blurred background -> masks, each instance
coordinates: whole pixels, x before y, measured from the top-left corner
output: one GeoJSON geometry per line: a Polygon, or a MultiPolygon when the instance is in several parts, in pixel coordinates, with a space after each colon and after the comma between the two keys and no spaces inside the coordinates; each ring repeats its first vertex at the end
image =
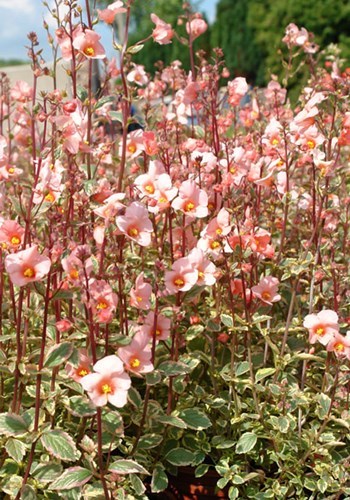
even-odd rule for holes
{"type": "MultiPolygon", "coordinates": [[[[349,65],[350,51],[350,0],[192,0],[191,5],[193,11],[201,12],[209,25],[209,30],[195,41],[195,50],[204,50],[208,55],[213,47],[221,47],[224,51],[226,63],[232,78],[236,76],[245,76],[252,85],[265,85],[269,80],[271,74],[281,75],[283,71],[281,61],[284,48],[281,41],[286,27],[291,21],[315,34],[315,43],[325,50],[330,59],[340,48],[344,66],[349,65]]],[[[0,66],[7,66],[27,61],[26,50],[27,32],[34,31],[38,34],[44,57],[49,62],[53,57],[47,43],[47,33],[42,26],[45,19],[53,36],[56,25],[42,0],[0,0],[0,66]]],[[[183,12],[183,0],[134,0],[131,28],[130,43],[146,38],[152,31],[154,26],[150,19],[150,13],[154,12],[161,18],[172,25],[180,36],[185,34],[185,26],[178,21],[183,12]]],[[[166,65],[174,59],[181,59],[185,68],[189,66],[188,55],[182,44],[175,40],[172,44],[161,46],[150,40],[142,51],[134,56],[133,61],[144,65],[150,73],[155,71],[155,63],[160,60],[166,65]]],[[[117,53],[113,52],[111,30],[100,22],[95,29],[102,35],[102,41],[110,58],[117,53]]],[[[96,7],[103,8],[113,0],[96,0],[96,7]]],[[[54,0],[46,0],[50,9],[55,6],[54,0]]],[[[89,0],[93,6],[95,0],[89,0]]]]}

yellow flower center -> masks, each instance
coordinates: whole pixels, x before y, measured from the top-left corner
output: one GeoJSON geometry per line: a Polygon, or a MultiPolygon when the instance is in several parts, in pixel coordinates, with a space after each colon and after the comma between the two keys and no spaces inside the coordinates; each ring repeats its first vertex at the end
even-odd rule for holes
{"type": "Polygon", "coordinates": [[[316,144],[314,140],[310,139],[306,142],[306,144],[309,150],[310,149],[314,149],[316,144]]]}
{"type": "Polygon", "coordinates": [[[161,331],[158,327],[155,331],[156,336],[160,336],[162,332],[161,331]]]}
{"type": "Polygon", "coordinates": [[[96,308],[98,310],[103,310],[107,308],[108,306],[107,302],[103,300],[100,300],[97,305],[96,308]]]}
{"type": "Polygon", "coordinates": [[[174,284],[179,288],[183,286],[184,286],[185,282],[182,278],[177,278],[174,280],[174,284]]]}
{"type": "Polygon", "coordinates": [[[155,190],[154,186],[151,184],[149,184],[145,186],[145,190],[150,194],[154,194],[155,190]]]}
{"type": "Polygon", "coordinates": [[[168,202],[168,200],[164,197],[160,197],[159,199],[159,203],[163,204],[168,202]]]}
{"type": "Polygon", "coordinates": [[[15,172],[15,168],[11,166],[8,166],[7,169],[8,173],[13,174],[15,172]]]}
{"type": "Polygon", "coordinates": [[[24,268],[23,272],[23,276],[27,278],[31,278],[35,277],[35,271],[33,267],[29,266],[28,266],[24,268]]]}
{"type": "Polygon", "coordinates": [[[204,272],[200,271],[198,273],[199,278],[203,279],[205,275],[204,272]]]}
{"type": "Polygon", "coordinates": [[[316,330],[316,334],[319,336],[323,336],[325,333],[325,328],[321,326],[322,327],[318,327],[316,330]]]}
{"type": "Polygon", "coordinates": [[[191,201],[187,201],[184,206],[184,210],[185,212],[189,212],[193,210],[195,208],[195,204],[191,201]]]}
{"type": "Polygon", "coordinates": [[[86,47],[83,52],[84,52],[85,55],[90,57],[95,55],[95,49],[93,47],[89,46],[90,47],[86,47]]]}
{"type": "Polygon", "coordinates": [[[138,368],[139,367],[141,363],[139,359],[135,357],[131,359],[129,365],[130,363],[130,367],[134,368],[138,368]]]}
{"type": "Polygon", "coordinates": [[[130,227],[128,230],[128,235],[131,237],[135,237],[139,234],[139,230],[135,227],[130,227]]]}
{"type": "Polygon", "coordinates": [[[129,153],[134,154],[136,152],[136,148],[137,149],[135,144],[134,143],[130,143],[132,144],[129,144],[127,148],[129,153]]]}
{"type": "Polygon", "coordinates": [[[138,302],[142,302],[143,300],[144,299],[140,296],[138,296],[136,297],[137,301],[138,302]]]}
{"type": "Polygon", "coordinates": [[[112,387],[110,385],[106,383],[107,384],[103,384],[101,388],[102,392],[102,393],[107,394],[113,393],[112,392],[112,387]]]}
{"type": "Polygon", "coordinates": [[[219,235],[223,234],[222,233],[222,229],[221,228],[217,228],[216,230],[216,234],[219,235]]]}
{"type": "Polygon", "coordinates": [[[220,245],[221,244],[217,241],[215,240],[210,243],[210,248],[214,250],[215,249],[219,247],[220,245]]]}
{"type": "Polygon", "coordinates": [[[272,145],[275,146],[279,144],[279,140],[278,138],[274,138],[271,142],[272,145]]]}
{"type": "Polygon", "coordinates": [[[334,345],[334,350],[338,352],[343,352],[345,349],[345,347],[343,343],[339,342],[334,345]]]}
{"type": "Polygon", "coordinates": [[[80,368],[82,369],[78,369],[77,374],[81,377],[87,376],[86,375],[90,372],[85,368],[80,368]]]}
{"type": "Polygon", "coordinates": [[[11,237],[10,241],[12,245],[19,245],[21,241],[19,236],[15,235],[11,237]]]}
{"type": "Polygon", "coordinates": [[[55,201],[55,198],[52,192],[49,192],[45,197],[44,200],[51,203],[55,201]]]}

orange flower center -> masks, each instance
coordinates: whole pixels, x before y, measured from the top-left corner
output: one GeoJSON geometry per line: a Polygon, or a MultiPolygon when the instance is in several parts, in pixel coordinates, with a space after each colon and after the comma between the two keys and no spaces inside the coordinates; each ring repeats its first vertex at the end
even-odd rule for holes
{"type": "Polygon", "coordinates": [[[306,144],[309,150],[310,149],[314,149],[316,144],[314,140],[310,139],[306,142],[306,144]]]}
{"type": "Polygon", "coordinates": [[[6,168],[8,173],[13,174],[15,172],[15,168],[13,166],[9,166],[6,168]]]}
{"type": "Polygon", "coordinates": [[[271,298],[272,297],[270,292],[268,291],[264,291],[261,295],[262,299],[267,300],[269,301],[271,298]]]}
{"type": "Polygon", "coordinates": [[[23,276],[27,278],[31,278],[35,277],[35,269],[31,266],[26,266],[23,270],[23,276]]]}
{"type": "Polygon", "coordinates": [[[20,237],[17,235],[13,235],[10,240],[11,244],[14,245],[19,245],[21,241],[20,237]]]}
{"type": "Polygon", "coordinates": [[[168,201],[164,196],[159,198],[159,203],[163,204],[168,202],[168,201]]]}
{"type": "Polygon", "coordinates": [[[137,148],[135,144],[134,143],[130,143],[132,144],[129,144],[127,148],[129,153],[134,154],[136,152],[137,148]]]}
{"type": "Polygon", "coordinates": [[[133,226],[128,229],[128,234],[130,237],[134,237],[138,236],[139,232],[139,230],[135,227],[133,226]]]}
{"type": "Polygon", "coordinates": [[[87,47],[83,50],[83,51],[85,55],[90,57],[95,55],[95,49],[93,47],[89,46],[87,47]]]}
{"type": "Polygon", "coordinates": [[[160,336],[162,332],[158,327],[155,331],[156,336],[160,336]]]}
{"type": "Polygon", "coordinates": [[[345,349],[345,347],[343,343],[339,342],[334,345],[334,350],[338,352],[343,352],[345,349]]]}
{"type": "Polygon", "coordinates": [[[79,275],[78,271],[76,269],[72,269],[69,274],[69,276],[73,279],[78,279],[79,275]]]}
{"type": "Polygon", "coordinates": [[[274,138],[271,142],[272,145],[274,146],[278,145],[280,141],[279,140],[278,138],[274,138]]]}
{"type": "Polygon", "coordinates": [[[175,283],[173,284],[179,288],[182,288],[180,287],[184,286],[185,282],[182,278],[179,277],[175,279],[173,283],[175,283]]]}
{"type": "Polygon", "coordinates": [[[132,357],[129,364],[131,365],[129,366],[133,368],[137,368],[139,367],[141,363],[139,359],[135,357],[133,357],[133,359],[132,357]]]}
{"type": "Polygon", "coordinates": [[[210,248],[214,250],[215,249],[219,247],[220,245],[221,244],[217,241],[215,240],[210,243],[210,248]]]}
{"type": "Polygon", "coordinates": [[[222,229],[221,228],[217,228],[216,230],[216,234],[219,235],[223,234],[222,233],[222,229]]]}
{"type": "Polygon", "coordinates": [[[185,212],[189,212],[193,210],[195,207],[195,203],[194,205],[193,201],[190,200],[186,202],[184,206],[184,210],[185,212]]]}

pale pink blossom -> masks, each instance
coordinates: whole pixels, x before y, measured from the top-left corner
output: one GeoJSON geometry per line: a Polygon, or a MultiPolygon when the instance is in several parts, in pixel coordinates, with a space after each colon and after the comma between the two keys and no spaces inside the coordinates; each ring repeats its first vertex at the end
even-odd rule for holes
{"type": "Polygon", "coordinates": [[[165,282],[166,290],[170,293],[176,293],[182,291],[184,292],[189,290],[197,283],[198,277],[198,271],[194,267],[192,261],[188,257],[184,257],[177,260],[173,263],[171,271],[166,271],[165,276],[165,282]]]}
{"type": "Polygon", "coordinates": [[[161,19],[155,14],[151,12],[151,18],[152,22],[156,25],[152,32],[152,36],[153,40],[161,45],[170,44],[174,35],[174,32],[170,24],[167,23],[161,19]]]}
{"type": "Polygon", "coordinates": [[[16,81],[15,85],[11,88],[10,93],[11,96],[14,101],[20,102],[24,103],[29,101],[32,100],[34,93],[33,87],[30,86],[27,82],[23,81],[16,81]]]}
{"type": "Polygon", "coordinates": [[[235,79],[229,82],[228,83],[228,102],[233,106],[237,106],[240,102],[243,97],[248,91],[249,88],[246,79],[243,77],[236,77],[235,79]]]}
{"type": "Polygon", "coordinates": [[[151,234],[153,230],[153,225],[149,218],[147,209],[140,202],[133,202],[126,210],[124,216],[117,216],[116,221],[118,229],[130,239],[142,246],[149,246],[151,243],[151,234]]]}
{"type": "Polygon", "coordinates": [[[115,16],[118,14],[126,12],[128,10],[124,7],[123,6],[123,2],[120,0],[118,0],[107,6],[107,8],[102,10],[98,10],[98,13],[99,19],[107,23],[108,24],[113,24],[115,16]]]}
{"type": "Polygon", "coordinates": [[[69,377],[71,377],[75,382],[80,382],[82,378],[92,372],[92,360],[87,353],[86,349],[79,349],[78,354],[78,366],[74,366],[70,363],[66,363],[65,369],[69,377]]]}
{"type": "Polygon", "coordinates": [[[93,367],[94,373],[86,374],[80,381],[83,388],[87,391],[90,398],[95,405],[100,407],[110,403],[114,406],[119,408],[124,406],[127,402],[127,394],[131,384],[130,377],[125,373],[122,360],[114,354],[103,358],[96,362],[93,367]]]}
{"type": "Polygon", "coordinates": [[[18,249],[23,242],[24,230],[16,221],[12,220],[4,220],[0,227],[0,244],[4,247],[2,248],[18,249]]]}
{"type": "Polygon", "coordinates": [[[201,218],[208,216],[208,196],[206,192],[198,187],[194,180],[187,180],[182,183],[179,189],[178,196],[173,200],[171,205],[175,210],[179,210],[186,214],[186,215],[201,218]]]}
{"type": "Polygon", "coordinates": [[[13,284],[20,286],[23,286],[29,283],[41,280],[45,276],[48,274],[51,266],[51,260],[46,256],[40,254],[37,249],[37,245],[34,245],[26,249],[9,255],[5,259],[5,268],[13,284]]]}
{"type": "Polygon", "coordinates": [[[79,52],[89,59],[102,59],[106,57],[104,48],[100,42],[101,36],[94,31],[89,29],[85,29],[75,36],[73,42],[73,47],[79,52]]]}
{"type": "Polygon", "coordinates": [[[139,309],[143,310],[147,310],[151,307],[150,299],[152,292],[152,286],[148,283],[144,281],[144,273],[140,273],[135,282],[135,286],[130,291],[130,305],[139,309]]]}
{"type": "Polygon", "coordinates": [[[134,65],[134,69],[129,72],[127,76],[127,80],[132,83],[134,83],[140,86],[146,85],[148,83],[149,79],[144,68],[144,66],[140,65],[134,65]]]}
{"type": "Polygon", "coordinates": [[[202,250],[198,248],[194,248],[188,255],[188,258],[192,263],[194,267],[198,273],[197,285],[202,286],[204,285],[211,286],[215,284],[216,280],[215,274],[217,270],[215,265],[207,258],[202,250]]]}
{"type": "Polygon", "coordinates": [[[166,340],[170,335],[171,319],[167,317],[160,313],[157,314],[156,323],[155,320],[155,314],[152,310],[146,316],[144,325],[140,328],[146,333],[150,341],[152,341],[154,335],[157,342],[161,340],[166,340]]]}
{"type": "Polygon", "coordinates": [[[186,30],[192,40],[194,40],[197,38],[207,30],[208,26],[207,23],[201,18],[197,17],[186,23],[186,30]]]}
{"type": "Polygon", "coordinates": [[[339,358],[345,358],[350,359],[350,331],[348,331],[345,336],[344,336],[337,332],[335,332],[333,338],[331,338],[327,345],[327,351],[332,352],[339,358]]]}
{"type": "Polygon", "coordinates": [[[104,280],[90,280],[89,285],[89,297],[90,295],[89,305],[92,311],[96,322],[101,323],[109,323],[113,320],[113,316],[118,302],[118,296],[113,291],[110,285],[104,280]]]}
{"type": "Polygon", "coordinates": [[[277,292],[279,284],[279,280],[274,277],[268,276],[261,279],[258,285],[252,287],[253,296],[260,299],[261,301],[270,305],[277,301],[281,300],[281,296],[277,292]]]}
{"type": "Polygon", "coordinates": [[[124,363],[126,370],[138,374],[147,373],[153,371],[154,368],[151,360],[152,356],[151,346],[149,344],[149,336],[144,332],[138,331],[134,336],[130,344],[124,347],[120,347],[117,352],[119,357],[124,363]]]}
{"type": "Polygon", "coordinates": [[[327,310],[323,310],[316,314],[310,314],[305,317],[303,322],[303,326],[309,330],[309,341],[312,345],[317,341],[326,346],[330,340],[331,341],[339,330],[338,320],[338,316],[335,311],[326,309],[327,310]]]}

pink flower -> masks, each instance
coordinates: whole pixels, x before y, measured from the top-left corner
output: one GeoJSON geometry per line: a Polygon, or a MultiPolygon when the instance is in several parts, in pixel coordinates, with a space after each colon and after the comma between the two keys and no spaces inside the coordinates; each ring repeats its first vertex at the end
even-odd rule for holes
{"type": "Polygon", "coordinates": [[[188,22],[186,24],[186,30],[192,40],[194,40],[197,38],[207,30],[208,26],[206,22],[203,19],[199,18],[195,18],[188,22]]]}
{"type": "Polygon", "coordinates": [[[169,293],[176,293],[180,291],[187,291],[191,289],[197,282],[198,278],[198,272],[195,268],[191,260],[187,257],[183,257],[174,262],[172,266],[172,270],[165,273],[165,284],[166,288],[169,293]]]}
{"type": "Polygon", "coordinates": [[[45,276],[48,274],[51,266],[51,260],[47,257],[40,254],[37,249],[37,245],[34,245],[24,250],[8,255],[5,259],[5,268],[8,273],[13,284],[20,286],[23,286],[29,283],[41,280],[45,276]]]}
{"type": "Polygon", "coordinates": [[[123,407],[127,401],[127,392],[131,385],[130,377],[125,373],[122,361],[116,355],[110,355],[99,360],[93,367],[95,373],[91,373],[83,377],[80,381],[83,388],[87,391],[90,398],[96,406],[103,406],[109,403],[118,408],[123,407]]]}
{"type": "Polygon", "coordinates": [[[98,10],[98,13],[99,19],[107,23],[108,24],[113,24],[115,16],[120,13],[124,13],[127,9],[123,7],[123,3],[121,0],[117,0],[117,1],[109,5],[108,6],[107,8],[102,10],[98,10]]]}
{"type": "Polygon", "coordinates": [[[101,36],[92,30],[86,29],[80,32],[73,40],[73,47],[86,57],[86,58],[91,59],[102,59],[106,57],[105,51],[102,45],[99,41],[101,36]]]}
{"type": "Polygon", "coordinates": [[[116,307],[118,303],[118,297],[112,290],[111,286],[104,280],[93,280],[89,282],[90,306],[95,318],[98,323],[110,323],[113,319],[113,315],[115,311],[116,307]]]}
{"type": "Polygon", "coordinates": [[[4,248],[8,247],[12,249],[16,249],[22,244],[23,240],[24,230],[16,221],[10,220],[5,220],[2,224],[0,228],[0,242],[4,248]]]}
{"type": "Polygon", "coordinates": [[[327,351],[333,351],[338,358],[345,358],[350,359],[350,331],[348,331],[345,337],[338,332],[334,333],[334,337],[329,341],[327,347],[327,351]]]}
{"type": "Polygon", "coordinates": [[[233,106],[237,106],[241,100],[243,96],[247,93],[249,88],[245,78],[243,77],[237,77],[232,81],[228,82],[228,92],[229,96],[228,99],[229,103],[233,106]]]}
{"type": "Polygon", "coordinates": [[[62,333],[68,332],[73,326],[72,322],[70,320],[66,319],[63,319],[56,322],[56,327],[59,332],[62,333]]]}
{"type": "Polygon", "coordinates": [[[151,243],[151,234],[153,230],[152,223],[149,218],[147,209],[139,202],[133,202],[126,210],[124,216],[117,216],[116,221],[118,229],[130,239],[142,246],[149,246],[151,243]]]}
{"type": "MultiPolygon", "coordinates": [[[[145,85],[147,84],[149,80],[144,68],[144,66],[140,65],[134,65],[134,69],[129,72],[127,76],[127,80],[132,83],[134,83],[140,86],[145,85]]],[[[143,133],[140,130],[141,134],[143,133]]]]}
{"type": "Polygon", "coordinates": [[[338,320],[338,316],[336,312],[332,310],[323,310],[316,314],[310,314],[305,317],[303,322],[303,326],[309,330],[309,341],[312,345],[318,341],[325,346],[333,339],[335,335],[339,330],[338,320]]]}
{"type": "Polygon", "coordinates": [[[200,218],[208,216],[208,196],[206,192],[198,187],[195,181],[187,180],[182,183],[179,189],[179,196],[174,199],[171,205],[175,210],[180,210],[186,214],[186,215],[193,216],[200,218]]]}
{"type": "Polygon", "coordinates": [[[130,371],[137,374],[151,372],[154,368],[151,359],[152,355],[151,348],[149,344],[149,336],[144,332],[140,331],[137,332],[128,346],[119,348],[117,352],[120,359],[124,362],[126,370],[130,371]]]}
{"type": "Polygon", "coordinates": [[[155,324],[155,313],[151,310],[146,317],[145,323],[141,328],[147,335],[150,341],[153,339],[153,335],[155,334],[156,340],[157,342],[161,340],[166,340],[170,336],[171,320],[162,314],[158,314],[156,320],[155,324]]]}
{"type": "Polygon", "coordinates": [[[171,43],[172,39],[174,35],[174,32],[170,24],[167,23],[158,17],[156,14],[152,13],[150,17],[152,21],[156,26],[152,32],[152,36],[155,42],[160,43],[158,44],[163,45],[171,43]]]}
{"type": "Polygon", "coordinates": [[[188,257],[191,261],[194,267],[198,272],[198,276],[197,285],[201,286],[205,285],[212,286],[216,281],[215,272],[216,274],[216,268],[214,264],[210,260],[205,257],[204,251],[198,248],[194,248],[188,255],[188,257]]]}
{"type": "Polygon", "coordinates": [[[80,382],[82,378],[91,373],[92,369],[92,360],[88,355],[86,349],[80,349],[78,353],[78,366],[76,367],[69,363],[66,364],[65,369],[68,375],[75,381],[80,382]]]}
{"type": "Polygon", "coordinates": [[[265,303],[272,305],[275,302],[281,300],[281,296],[277,293],[279,282],[279,280],[274,277],[268,276],[261,279],[258,285],[252,287],[253,296],[258,298],[265,303]]]}
{"type": "Polygon", "coordinates": [[[148,283],[144,282],[143,277],[144,279],[144,273],[141,273],[137,278],[135,283],[135,287],[130,290],[130,305],[138,309],[147,310],[150,308],[150,299],[152,292],[152,286],[148,283]]]}

